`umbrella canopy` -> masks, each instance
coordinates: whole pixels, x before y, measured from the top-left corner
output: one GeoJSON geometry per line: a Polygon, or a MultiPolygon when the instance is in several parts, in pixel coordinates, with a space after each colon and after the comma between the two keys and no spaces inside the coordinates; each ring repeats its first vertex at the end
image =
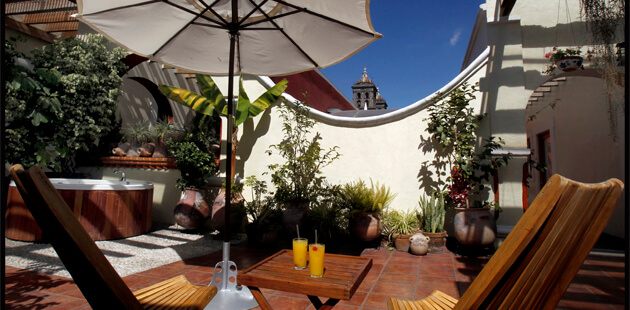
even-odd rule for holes
{"type": "Polygon", "coordinates": [[[105,35],[111,40],[133,52],[155,61],[190,71],[219,75],[229,74],[230,46],[230,33],[236,33],[236,47],[233,70],[237,74],[242,73],[273,76],[325,67],[340,62],[382,36],[372,28],[369,12],[369,0],[288,0],[284,1],[264,0],[235,0],[239,16],[233,21],[232,0],[132,0],[98,1],[79,0],[78,5],[78,19],[105,35]]]}
{"type": "Polygon", "coordinates": [[[77,18],[126,49],[155,61],[189,71],[219,75],[228,75],[226,184],[225,227],[224,234],[223,261],[216,264],[223,272],[213,274],[212,285],[220,284],[221,289],[207,308],[232,309],[253,307],[251,293],[245,294],[236,284],[225,279],[236,279],[236,265],[229,260],[229,229],[231,190],[231,138],[234,131],[233,110],[233,78],[235,74],[274,75],[288,74],[329,66],[341,61],[360,50],[381,36],[372,28],[369,12],[369,0],[108,0],[79,0],[77,18]]]}

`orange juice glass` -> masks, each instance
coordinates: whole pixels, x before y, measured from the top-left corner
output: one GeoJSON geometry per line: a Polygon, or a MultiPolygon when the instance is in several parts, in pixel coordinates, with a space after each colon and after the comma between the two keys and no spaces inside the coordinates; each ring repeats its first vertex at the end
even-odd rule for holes
{"type": "Polygon", "coordinates": [[[311,277],[318,278],[322,277],[324,272],[324,261],[325,245],[323,244],[315,243],[309,245],[309,261],[310,273],[311,277]]]}
{"type": "Polygon", "coordinates": [[[308,240],[305,238],[293,238],[293,254],[294,268],[297,270],[301,270],[306,268],[307,264],[307,252],[308,240]]]}

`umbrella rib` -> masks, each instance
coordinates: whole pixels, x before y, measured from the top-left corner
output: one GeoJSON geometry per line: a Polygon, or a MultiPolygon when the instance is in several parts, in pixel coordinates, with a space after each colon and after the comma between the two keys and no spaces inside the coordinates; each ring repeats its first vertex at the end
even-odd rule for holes
{"type": "Polygon", "coordinates": [[[308,8],[302,8],[293,4],[288,3],[282,0],[272,0],[278,3],[283,4],[290,7],[295,9],[320,18],[333,22],[337,23],[344,26],[354,29],[354,30],[362,32],[369,35],[375,35],[374,33],[364,30],[360,28],[341,21],[321,14],[315,12],[307,9],[308,8]]]}
{"type": "MultiPolygon", "coordinates": [[[[202,16],[202,14],[208,11],[210,9],[207,7],[203,10],[193,15],[197,15],[184,26],[181,28],[173,35],[160,46],[153,54],[154,56],[156,55],[168,44],[184,30],[190,25],[198,18],[202,16]]],[[[186,9],[181,7],[167,0],[163,1],[168,4],[184,10],[188,11],[190,11],[186,9]]]]}
{"type": "MultiPolygon", "coordinates": [[[[265,21],[269,21],[275,28],[278,31],[288,39],[295,48],[299,50],[301,54],[307,58],[316,68],[319,68],[319,64],[306,53],[288,34],[275,22],[273,18],[269,17],[269,15],[265,12],[264,11],[259,9],[260,13],[264,15],[266,17],[265,21]]],[[[249,0],[249,1],[253,3],[252,0],[249,0]]],[[[299,7],[297,10],[299,11],[299,7]]]]}

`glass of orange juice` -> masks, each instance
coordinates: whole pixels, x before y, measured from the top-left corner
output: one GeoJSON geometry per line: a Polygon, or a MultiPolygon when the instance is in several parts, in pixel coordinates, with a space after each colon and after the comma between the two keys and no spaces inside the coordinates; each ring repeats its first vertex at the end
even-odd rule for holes
{"type": "Polygon", "coordinates": [[[294,268],[297,270],[301,270],[306,268],[307,264],[307,252],[308,240],[305,238],[293,238],[293,254],[294,268]]]}
{"type": "Polygon", "coordinates": [[[311,277],[318,278],[322,277],[324,272],[324,261],[325,245],[320,243],[309,244],[309,259],[310,273],[311,277]]]}

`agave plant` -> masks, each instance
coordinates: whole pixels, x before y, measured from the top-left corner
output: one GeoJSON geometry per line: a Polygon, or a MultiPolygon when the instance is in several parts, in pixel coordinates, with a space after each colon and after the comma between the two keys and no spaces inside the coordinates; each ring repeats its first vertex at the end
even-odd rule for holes
{"type": "Polygon", "coordinates": [[[424,196],[420,197],[419,203],[420,215],[421,222],[425,232],[434,233],[438,233],[444,230],[445,211],[444,204],[444,195],[440,193],[433,193],[428,197],[424,196]]]}

